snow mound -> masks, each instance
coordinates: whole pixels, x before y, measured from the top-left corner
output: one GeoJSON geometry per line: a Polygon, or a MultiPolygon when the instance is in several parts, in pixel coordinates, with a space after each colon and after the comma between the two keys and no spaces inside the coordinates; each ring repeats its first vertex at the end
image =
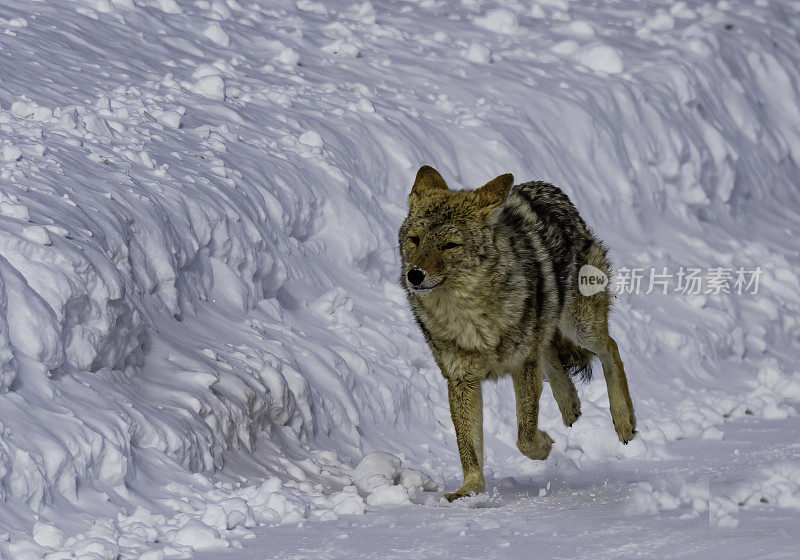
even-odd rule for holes
{"type": "Polygon", "coordinates": [[[594,46],[578,54],[576,59],[582,64],[593,71],[611,74],[618,74],[622,72],[624,67],[621,56],[617,50],[607,45],[594,46]]]}
{"type": "Polygon", "coordinates": [[[800,462],[795,460],[784,460],[762,470],[759,477],[754,481],[740,485],[734,495],[739,505],[746,508],[753,507],[764,507],[768,505],[774,507],[800,510],[800,462]]]}
{"type": "Polygon", "coordinates": [[[638,483],[631,493],[629,499],[629,509],[632,514],[645,515],[673,511],[682,519],[707,518],[709,525],[724,528],[735,528],[739,526],[739,514],[744,510],[777,508],[795,510],[800,510],[800,463],[795,460],[783,460],[750,475],[746,482],[741,482],[731,489],[711,489],[708,479],[690,483],[684,483],[671,491],[665,487],[657,488],[652,484],[646,482],[638,483]]]}
{"type": "Polygon", "coordinates": [[[386,452],[377,452],[366,455],[351,473],[357,487],[362,494],[366,496],[367,504],[373,506],[409,503],[413,500],[420,500],[423,492],[427,491],[432,492],[439,489],[437,484],[425,473],[409,468],[401,468],[401,459],[386,452]]]}
{"type": "Polygon", "coordinates": [[[511,11],[503,9],[496,9],[488,11],[485,16],[474,18],[475,24],[488,30],[498,33],[511,35],[517,33],[519,29],[516,15],[511,11]]]}

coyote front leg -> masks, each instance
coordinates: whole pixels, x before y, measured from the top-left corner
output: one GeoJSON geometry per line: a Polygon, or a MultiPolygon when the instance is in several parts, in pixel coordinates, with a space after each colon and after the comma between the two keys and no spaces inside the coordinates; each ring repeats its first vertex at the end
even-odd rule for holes
{"type": "Polygon", "coordinates": [[[480,379],[448,379],[448,393],[451,416],[455,428],[459,453],[462,465],[464,483],[460,489],[453,493],[446,493],[445,497],[450,501],[469,495],[473,492],[478,493],[483,492],[485,488],[485,481],[482,471],[483,462],[482,419],[482,397],[480,379]]]}
{"type": "Polygon", "coordinates": [[[538,429],[538,423],[539,401],[543,386],[543,375],[541,370],[535,362],[531,361],[524,366],[522,370],[512,377],[516,396],[518,428],[517,448],[526,456],[535,460],[545,460],[549,455],[553,441],[547,433],[538,429]]]}

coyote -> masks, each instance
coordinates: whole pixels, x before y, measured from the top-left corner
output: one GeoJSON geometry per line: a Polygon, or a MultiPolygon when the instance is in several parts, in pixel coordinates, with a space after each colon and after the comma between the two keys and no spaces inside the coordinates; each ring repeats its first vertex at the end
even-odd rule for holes
{"type": "Polygon", "coordinates": [[[525,456],[538,461],[548,458],[553,440],[537,427],[539,402],[545,376],[549,382],[565,425],[571,426],[581,414],[579,397],[569,374],[590,375],[590,363],[595,354],[600,360],[607,385],[612,419],[619,439],[625,444],[636,435],[634,411],[618,347],[607,331],[611,297],[608,288],[590,296],[580,295],[577,272],[582,265],[590,264],[609,276],[611,268],[604,245],[588,227],[566,195],[558,187],[539,181],[515,185],[512,174],[501,175],[476,190],[450,190],[441,175],[429,165],[419,169],[409,197],[410,211],[399,231],[399,245],[403,269],[401,280],[415,318],[447,383],[450,409],[465,481],[459,490],[444,495],[449,501],[484,490],[482,404],[481,382],[511,374],[515,391],[518,429],[517,447],[525,456]]]}

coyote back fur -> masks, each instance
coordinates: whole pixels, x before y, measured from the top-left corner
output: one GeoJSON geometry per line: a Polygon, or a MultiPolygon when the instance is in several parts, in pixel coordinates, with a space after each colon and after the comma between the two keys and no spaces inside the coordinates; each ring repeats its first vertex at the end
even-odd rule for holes
{"type": "Polygon", "coordinates": [[[448,385],[448,395],[464,476],[463,487],[445,496],[450,500],[484,490],[481,381],[511,374],[515,390],[518,425],[518,449],[531,459],[544,460],[548,457],[553,439],[537,428],[539,400],[545,376],[550,384],[565,424],[570,427],[580,415],[580,402],[569,372],[587,374],[592,357],[599,357],[608,389],[612,419],[619,439],[625,443],[634,437],[636,421],[624,371],[616,343],[607,332],[611,297],[607,289],[591,296],[583,296],[578,289],[578,268],[587,263],[611,275],[605,247],[589,229],[567,196],[557,187],[540,181],[513,185],[513,176],[505,173],[475,191],[450,190],[441,176],[434,168],[425,165],[418,171],[409,199],[409,213],[400,229],[399,242],[403,271],[401,280],[413,312],[448,385]]]}

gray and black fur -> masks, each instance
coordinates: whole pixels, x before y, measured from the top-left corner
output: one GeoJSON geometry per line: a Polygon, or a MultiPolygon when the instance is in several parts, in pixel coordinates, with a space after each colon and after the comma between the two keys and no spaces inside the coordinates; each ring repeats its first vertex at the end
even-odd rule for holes
{"type": "MultiPolygon", "coordinates": [[[[573,300],[580,265],[587,262],[589,249],[594,245],[605,255],[605,249],[595,238],[566,194],[557,187],[545,182],[536,181],[520,184],[512,187],[496,218],[495,227],[497,235],[508,238],[519,263],[525,267],[525,277],[535,284],[537,316],[544,315],[545,309],[552,310],[558,318],[573,300]],[[549,267],[554,277],[554,292],[546,293],[544,287],[546,282],[542,275],[549,267]],[[550,266],[542,266],[538,258],[549,259],[550,266]]],[[[576,345],[556,331],[553,336],[553,343],[557,347],[560,363],[573,376],[578,375],[584,380],[590,379],[592,372],[591,365],[593,354],[576,345]]]]}

